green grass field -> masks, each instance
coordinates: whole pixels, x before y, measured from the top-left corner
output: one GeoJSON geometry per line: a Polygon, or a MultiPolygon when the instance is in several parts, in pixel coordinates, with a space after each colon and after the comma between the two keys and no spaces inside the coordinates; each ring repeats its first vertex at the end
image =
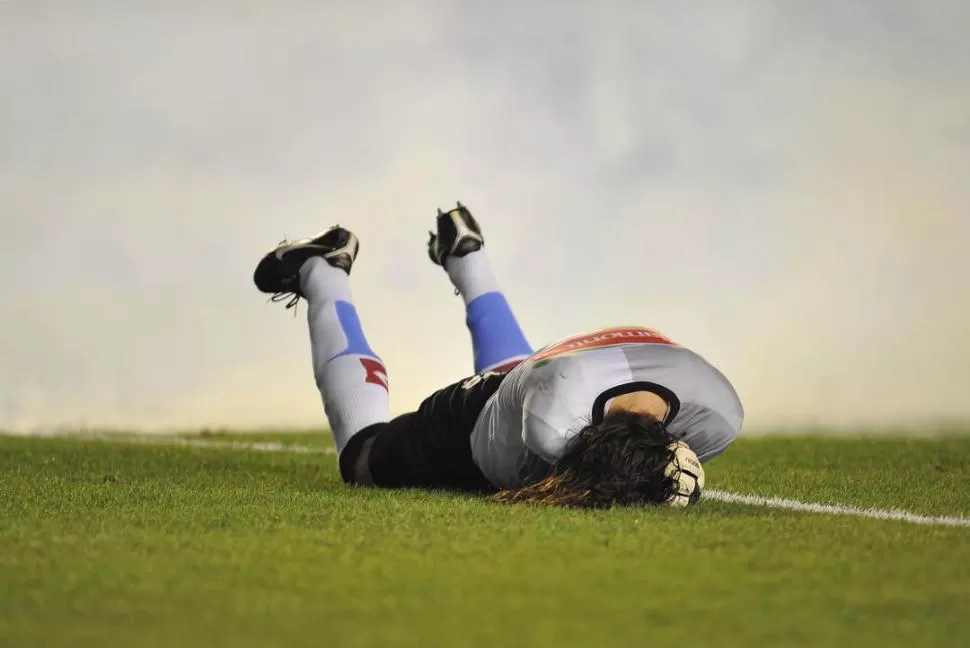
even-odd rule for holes
{"type": "MultiPolygon", "coordinates": [[[[631,509],[590,512],[506,506],[457,494],[357,489],[341,485],[333,455],[259,452],[245,449],[155,446],[61,439],[0,438],[0,646],[550,646],[945,646],[970,644],[970,529],[798,512],[708,501],[688,511],[631,509]]],[[[880,508],[900,508],[926,515],[970,515],[970,435],[942,438],[784,438],[741,440],[708,468],[708,487],[729,491],[880,508]]],[[[273,438],[323,446],[325,434],[273,438]]]]}

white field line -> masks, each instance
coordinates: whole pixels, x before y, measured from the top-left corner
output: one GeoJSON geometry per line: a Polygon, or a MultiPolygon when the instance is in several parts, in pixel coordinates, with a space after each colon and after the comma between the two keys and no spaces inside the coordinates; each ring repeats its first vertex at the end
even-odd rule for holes
{"type": "MultiPolygon", "coordinates": [[[[801,501],[792,499],[739,494],[713,489],[704,490],[703,499],[714,501],[821,514],[850,516],[884,520],[893,520],[922,525],[970,527],[970,518],[950,516],[928,516],[897,509],[879,509],[801,501]]],[[[50,437],[102,441],[129,444],[216,448],[274,453],[313,454],[336,455],[334,447],[319,447],[271,442],[252,442],[170,436],[124,435],[112,434],[76,434],[44,435],[50,437]]]]}
{"type": "Polygon", "coordinates": [[[926,516],[898,509],[885,509],[865,508],[836,504],[832,505],[812,502],[806,502],[790,499],[737,494],[713,489],[704,490],[703,498],[708,500],[814,513],[851,516],[887,520],[894,520],[923,525],[970,527],[970,518],[947,516],[926,516]]]}
{"type": "Polygon", "coordinates": [[[313,454],[321,454],[336,455],[336,450],[332,447],[319,447],[271,442],[249,442],[236,440],[173,436],[167,435],[141,435],[106,433],[80,433],[47,433],[40,435],[27,435],[43,438],[56,438],[86,441],[100,441],[113,443],[139,445],[196,447],[254,451],[272,453],[313,454]]]}

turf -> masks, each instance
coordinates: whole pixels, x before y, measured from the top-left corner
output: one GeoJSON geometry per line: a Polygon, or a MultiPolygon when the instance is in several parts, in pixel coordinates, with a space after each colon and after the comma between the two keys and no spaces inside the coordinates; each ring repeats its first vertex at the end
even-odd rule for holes
{"type": "MultiPolygon", "coordinates": [[[[588,512],[507,506],[456,494],[346,488],[339,482],[334,456],[50,439],[0,438],[0,646],[496,646],[769,645],[944,646],[970,643],[970,529],[792,512],[707,501],[688,511],[630,509],[588,512]]],[[[742,440],[708,467],[709,486],[730,491],[948,515],[970,515],[970,437],[917,439],[813,438],[742,440]]],[[[324,444],[322,435],[301,435],[291,440],[324,444]]]]}

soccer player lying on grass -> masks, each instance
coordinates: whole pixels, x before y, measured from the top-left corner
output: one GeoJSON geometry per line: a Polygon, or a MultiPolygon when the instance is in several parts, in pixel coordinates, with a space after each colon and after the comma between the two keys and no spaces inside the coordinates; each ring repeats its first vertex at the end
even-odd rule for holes
{"type": "Polygon", "coordinates": [[[475,375],[433,393],[413,412],[389,419],[387,370],[366,340],[351,297],[348,277],[360,246],[354,234],[338,225],[311,239],[281,243],[260,261],[253,277],[258,288],[293,307],[301,297],[309,302],[308,320],[315,377],[335,439],[341,474],[346,483],[387,487],[421,487],[493,492],[498,500],[586,507],[657,504],[680,507],[697,502],[704,484],[703,462],[715,457],[729,445],[741,429],[743,411],[738,396],[726,378],[700,356],[651,329],[632,327],[608,329],[563,340],[533,353],[491,271],[479,225],[461,204],[439,217],[428,247],[432,262],[442,266],[464,301],[474,349],[475,375]]]}

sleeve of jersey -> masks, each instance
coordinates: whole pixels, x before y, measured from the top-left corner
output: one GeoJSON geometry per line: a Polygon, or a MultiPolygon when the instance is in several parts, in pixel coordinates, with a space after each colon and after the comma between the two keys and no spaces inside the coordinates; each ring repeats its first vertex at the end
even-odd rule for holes
{"type": "Polygon", "coordinates": [[[686,426],[687,433],[686,438],[691,448],[702,462],[706,462],[721,454],[734,440],[738,435],[737,429],[733,426],[721,415],[710,410],[700,409],[692,413],[688,408],[685,412],[689,417],[686,426]]]}
{"type": "Polygon", "coordinates": [[[522,439],[526,448],[548,463],[553,463],[563,455],[569,439],[553,424],[546,420],[553,411],[553,397],[548,389],[534,388],[528,391],[524,400],[522,430],[522,439]]]}

